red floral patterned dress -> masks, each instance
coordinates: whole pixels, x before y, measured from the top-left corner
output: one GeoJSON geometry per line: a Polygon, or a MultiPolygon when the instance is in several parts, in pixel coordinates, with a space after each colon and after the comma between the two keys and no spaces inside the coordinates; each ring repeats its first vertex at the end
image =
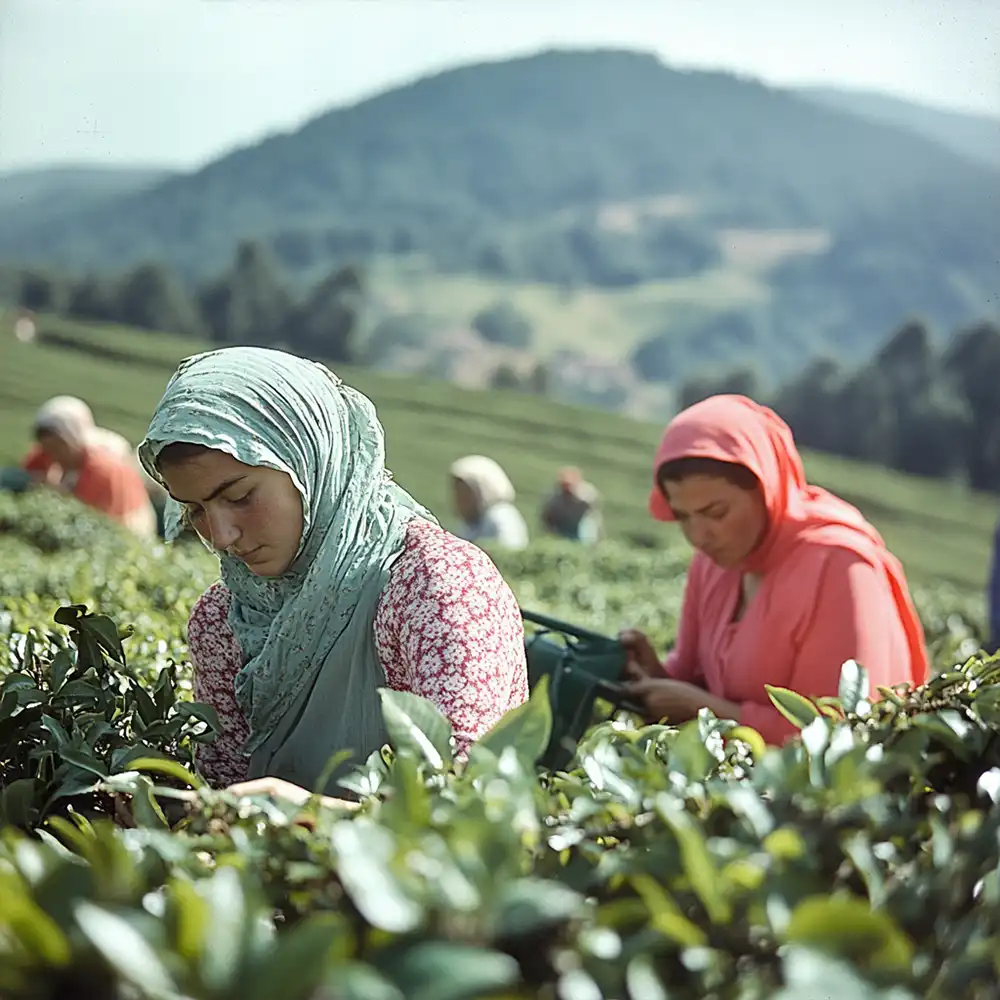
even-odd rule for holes
{"type": "MultiPolygon", "coordinates": [[[[528,690],[521,615],[515,597],[492,561],[481,549],[426,521],[416,518],[407,528],[404,551],[394,564],[373,618],[376,647],[391,689],[409,691],[430,699],[451,722],[459,754],[464,755],[470,743],[488,730],[504,713],[527,700],[528,690]]],[[[243,665],[243,654],[228,622],[231,594],[221,581],[209,587],[193,607],[188,624],[189,651],[194,670],[194,698],[215,707],[222,729],[214,743],[199,749],[197,764],[211,785],[222,786],[246,780],[248,760],[241,752],[249,730],[235,699],[234,678],[243,665]]]]}

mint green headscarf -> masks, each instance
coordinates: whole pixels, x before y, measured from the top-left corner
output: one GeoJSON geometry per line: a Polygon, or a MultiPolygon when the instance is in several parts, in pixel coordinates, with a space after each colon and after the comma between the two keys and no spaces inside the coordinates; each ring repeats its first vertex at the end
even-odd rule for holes
{"type": "MultiPolygon", "coordinates": [[[[249,777],[277,776],[313,790],[330,756],[343,749],[353,752],[347,768],[358,764],[387,741],[377,691],[387,680],[375,648],[373,623],[377,603],[393,563],[403,549],[407,525],[415,516],[436,520],[394,481],[385,467],[384,436],[372,403],[323,366],[276,350],[233,346],[184,359],[168,384],[139,449],[140,461],[152,477],[163,482],[155,463],[162,448],[173,442],[195,443],[227,453],[246,465],[275,468],[288,474],[302,497],[304,528],[297,557],[285,575],[272,578],[256,577],[241,560],[220,552],[221,576],[232,596],[229,620],[247,661],[235,678],[236,698],[249,723],[249,777]]],[[[172,501],[167,523],[168,540],[179,532],[179,508],[172,501]]]]}

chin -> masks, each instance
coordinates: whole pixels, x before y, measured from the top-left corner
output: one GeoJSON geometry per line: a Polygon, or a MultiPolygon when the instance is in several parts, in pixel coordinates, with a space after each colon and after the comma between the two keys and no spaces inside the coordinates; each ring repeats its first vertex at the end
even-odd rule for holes
{"type": "Polygon", "coordinates": [[[247,567],[250,572],[254,575],[263,578],[269,578],[279,576],[285,571],[275,568],[271,563],[263,563],[256,565],[247,567]]]}
{"type": "Polygon", "coordinates": [[[734,568],[737,562],[726,556],[717,557],[705,554],[717,567],[724,569],[730,569],[734,568]]]}
{"type": "Polygon", "coordinates": [[[284,563],[271,559],[269,560],[264,560],[254,565],[247,565],[247,567],[253,575],[264,578],[271,578],[280,576],[287,572],[290,567],[290,563],[284,563]]]}

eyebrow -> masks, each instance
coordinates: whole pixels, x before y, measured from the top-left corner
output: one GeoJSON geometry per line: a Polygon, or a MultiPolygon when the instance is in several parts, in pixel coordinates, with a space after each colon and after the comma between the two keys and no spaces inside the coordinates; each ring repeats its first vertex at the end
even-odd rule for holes
{"type": "Polygon", "coordinates": [[[706,513],[716,506],[726,503],[723,499],[718,499],[693,511],[680,511],[674,510],[675,516],[678,516],[684,514],[702,514],[706,513]]]}
{"type": "Polygon", "coordinates": [[[188,504],[193,502],[202,503],[208,502],[214,499],[229,488],[247,478],[244,474],[226,481],[221,484],[214,489],[211,494],[199,501],[186,501],[178,498],[168,491],[168,495],[176,502],[182,504],[188,504]]]}

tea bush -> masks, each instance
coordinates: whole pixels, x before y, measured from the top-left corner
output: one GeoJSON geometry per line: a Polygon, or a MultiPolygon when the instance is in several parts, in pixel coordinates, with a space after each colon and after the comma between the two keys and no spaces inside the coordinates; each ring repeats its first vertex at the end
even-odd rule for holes
{"type": "MultiPolygon", "coordinates": [[[[791,692],[772,690],[774,702],[803,728],[800,740],[766,751],[755,734],[705,713],[684,727],[640,726],[628,716],[602,722],[586,733],[570,771],[550,773],[535,768],[552,724],[544,685],[473,747],[467,765],[454,765],[447,721],[426,701],[403,693],[382,693],[392,746],[372,755],[350,782],[362,803],[355,813],[313,802],[304,808],[205,789],[190,768],[192,746],[210,736],[215,721],[184,691],[183,613],[212,574],[212,559],[195,546],[169,555],[111,535],[81,555],[73,547],[85,531],[72,504],[51,505],[40,524],[36,497],[0,508],[6,642],[0,705],[0,781],[7,824],[0,833],[0,996],[18,998],[137,997],[434,1000],[541,998],[548,1000],[818,1000],[832,996],[868,1000],[994,1000],[1000,989],[1000,660],[963,659],[977,642],[976,602],[951,593],[917,594],[940,671],[923,689],[895,689],[873,704],[863,669],[845,664],[839,697],[815,704],[791,692]]],[[[525,605],[608,631],[635,620],[665,644],[673,632],[684,566],[684,552],[635,553],[612,546],[584,555],[555,543],[497,559],[525,605]]]]}
{"type": "MultiPolygon", "coordinates": [[[[217,561],[194,540],[172,546],[140,544],[70,498],[43,492],[20,495],[0,493],[0,566],[4,567],[0,602],[0,632],[20,631],[50,620],[54,605],[84,603],[91,609],[133,624],[136,635],[129,641],[135,659],[144,665],[152,661],[154,672],[171,657],[182,663],[186,660],[184,628],[188,612],[200,593],[218,576],[217,561]]],[[[592,550],[563,541],[543,539],[521,553],[495,550],[491,554],[524,607],[613,635],[626,624],[644,628],[661,650],[672,640],[680,608],[689,551],[680,539],[664,549],[640,549],[609,541],[592,550]]],[[[916,585],[914,594],[935,663],[944,668],[975,654],[984,633],[982,595],[964,594],[946,585],[931,590],[916,585]]]]}

